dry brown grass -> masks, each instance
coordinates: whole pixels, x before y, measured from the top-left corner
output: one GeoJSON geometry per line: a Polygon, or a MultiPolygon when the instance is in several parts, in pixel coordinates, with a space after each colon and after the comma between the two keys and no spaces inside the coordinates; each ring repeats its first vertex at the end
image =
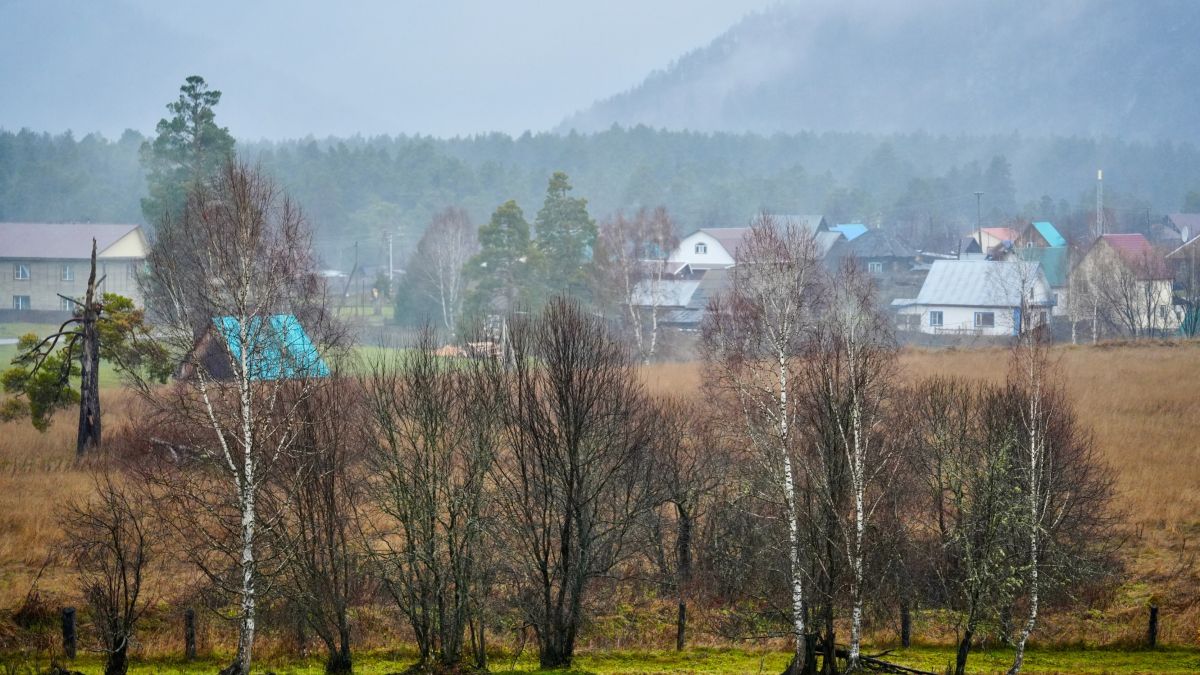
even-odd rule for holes
{"type": "MultiPolygon", "coordinates": [[[[1127,513],[1129,541],[1124,554],[1131,575],[1106,607],[1057,615],[1038,630],[1044,641],[1062,643],[1137,643],[1145,633],[1145,605],[1153,598],[1163,606],[1162,640],[1169,643],[1195,645],[1200,637],[1200,607],[1195,555],[1200,546],[1200,464],[1200,345],[1175,343],[1160,345],[1110,345],[1058,348],[1055,352],[1082,421],[1091,428],[1103,456],[1116,471],[1120,508],[1127,513]]],[[[64,411],[46,435],[18,422],[0,424],[0,615],[12,610],[23,598],[41,567],[47,565],[39,586],[54,598],[67,600],[73,597],[71,578],[56,550],[61,539],[55,510],[67,500],[91,490],[87,471],[75,465],[73,456],[75,412],[64,411]]],[[[905,350],[901,359],[905,378],[941,373],[996,380],[1003,378],[1009,359],[1003,349],[905,350]]],[[[689,362],[660,364],[644,370],[648,388],[655,394],[694,396],[702,387],[703,365],[689,362]]],[[[106,427],[112,430],[128,417],[133,406],[131,396],[115,388],[103,391],[106,427]]],[[[144,638],[147,646],[172,643],[172,636],[156,636],[152,629],[144,638]]],[[[163,597],[163,612],[171,615],[170,598],[163,597]]]]}
{"type": "MultiPolygon", "coordinates": [[[[1200,641],[1200,580],[1195,559],[1200,545],[1200,343],[1167,342],[1155,344],[1118,343],[1056,348],[1053,355],[1082,422],[1091,430],[1102,456],[1115,471],[1118,509],[1124,513],[1128,540],[1123,553],[1129,573],[1128,580],[1116,593],[1113,603],[1102,610],[1057,616],[1041,635],[1046,641],[1135,644],[1144,638],[1146,605],[1153,600],[1162,605],[1164,618],[1160,633],[1167,642],[1195,645],[1200,641]]],[[[1009,352],[1001,348],[974,349],[906,349],[901,356],[902,375],[907,380],[938,374],[1001,381],[1009,365],[1009,352]]],[[[701,363],[677,363],[655,366],[646,370],[646,383],[653,392],[683,395],[699,390],[702,379],[701,363]]]]}

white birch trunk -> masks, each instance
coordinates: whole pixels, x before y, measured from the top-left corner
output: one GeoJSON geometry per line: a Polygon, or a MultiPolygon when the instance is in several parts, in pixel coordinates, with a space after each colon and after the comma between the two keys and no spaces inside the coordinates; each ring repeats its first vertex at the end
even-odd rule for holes
{"type": "Polygon", "coordinates": [[[779,352],[779,413],[780,445],[783,474],[783,487],[788,516],[789,538],[789,555],[792,591],[793,631],[795,643],[794,652],[796,666],[804,664],[806,653],[806,625],[804,613],[804,591],[802,562],[799,548],[801,539],[800,526],[800,516],[795,491],[795,476],[788,445],[788,437],[790,430],[788,420],[788,381],[786,352],[782,348],[779,352]]]}

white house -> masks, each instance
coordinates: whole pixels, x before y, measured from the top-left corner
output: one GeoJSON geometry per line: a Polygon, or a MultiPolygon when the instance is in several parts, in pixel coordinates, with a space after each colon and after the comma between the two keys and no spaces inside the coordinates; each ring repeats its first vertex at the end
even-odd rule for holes
{"type": "MultiPolygon", "coordinates": [[[[751,227],[733,227],[729,228],[702,228],[684,237],[669,257],[670,261],[688,264],[693,270],[724,269],[731,267],[736,263],[737,251],[743,239],[751,231],[751,227]]],[[[772,215],[771,217],[778,227],[792,226],[813,232],[818,252],[823,258],[836,242],[844,238],[843,232],[830,230],[824,217],[820,215],[772,215]]]]}
{"type": "Polygon", "coordinates": [[[1020,314],[1023,305],[1036,314],[1032,321],[1037,325],[1047,322],[1053,302],[1048,282],[1039,264],[1022,260],[1000,261],[978,260],[938,260],[933,263],[916,299],[896,299],[892,304],[900,316],[902,327],[928,334],[954,334],[996,336],[1014,335],[1021,323],[1020,314]]]}

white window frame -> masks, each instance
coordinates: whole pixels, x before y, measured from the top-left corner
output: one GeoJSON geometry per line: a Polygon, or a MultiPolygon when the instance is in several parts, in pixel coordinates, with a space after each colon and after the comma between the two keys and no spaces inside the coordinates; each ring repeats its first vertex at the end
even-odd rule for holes
{"type": "Polygon", "coordinates": [[[944,324],[944,312],[940,310],[931,310],[929,313],[929,325],[932,327],[942,327],[944,324]]]}
{"type": "Polygon", "coordinates": [[[868,262],[868,273],[872,275],[883,275],[883,263],[878,261],[874,262],[868,262]]]}
{"type": "Polygon", "coordinates": [[[59,297],[60,310],[66,312],[73,312],[75,308],[75,303],[71,300],[64,297],[59,297]]]}
{"type": "Polygon", "coordinates": [[[25,263],[14,263],[13,274],[13,280],[31,280],[31,270],[29,264],[25,263]]]}
{"type": "Polygon", "coordinates": [[[13,310],[26,311],[33,309],[32,308],[30,295],[13,295],[13,310]]]}
{"type": "Polygon", "coordinates": [[[974,314],[974,327],[979,328],[995,328],[995,311],[976,311],[974,314]],[[990,323],[983,323],[981,320],[984,315],[991,317],[990,323]]]}
{"type": "Polygon", "coordinates": [[[75,281],[73,265],[69,263],[65,263],[61,265],[60,280],[66,282],[71,282],[75,281]]]}
{"type": "Polygon", "coordinates": [[[697,242],[694,247],[694,254],[707,254],[707,246],[706,242],[697,242]]]}

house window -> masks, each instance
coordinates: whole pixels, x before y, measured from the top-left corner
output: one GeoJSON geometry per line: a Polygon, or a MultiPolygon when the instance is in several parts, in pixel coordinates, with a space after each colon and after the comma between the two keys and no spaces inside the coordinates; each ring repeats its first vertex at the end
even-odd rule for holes
{"type": "Polygon", "coordinates": [[[872,275],[882,275],[883,271],[883,262],[868,262],[868,272],[872,275]]]}
{"type": "Polygon", "coordinates": [[[974,312],[974,326],[978,328],[989,328],[995,326],[995,317],[994,312],[974,312]]]}
{"type": "Polygon", "coordinates": [[[1039,311],[1038,316],[1038,325],[1042,326],[1047,324],[1047,311],[1039,311]]]}
{"type": "Polygon", "coordinates": [[[30,280],[30,269],[28,264],[24,263],[14,263],[14,280],[30,280]]]}
{"type": "Polygon", "coordinates": [[[929,311],[929,325],[932,327],[939,327],[943,326],[943,311],[929,311]]]}
{"type": "Polygon", "coordinates": [[[75,303],[71,300],[64,297],[60,297],[59,300],[60,307],[60,311],[69,312],[73,312],[75,308],[75,303]]]}
{"type": "Polygon", "coordinates": [[[707,254],[707,244],[703,242],[700,242],[695,244],[694,250],[696,254],[707,254]]]}
{"type": "Polygon", "coordinates": [[[61,267],[61,280],[66,282],[70,282],[74,281],[74,275],[73,266],[70,264],[63,264],[61,267]]]}
{"type": "Polygon", "coordinates": [[[13,309],[18,310],[27,310],[31,309],[30,295],[13,295],[13,309]]]}

